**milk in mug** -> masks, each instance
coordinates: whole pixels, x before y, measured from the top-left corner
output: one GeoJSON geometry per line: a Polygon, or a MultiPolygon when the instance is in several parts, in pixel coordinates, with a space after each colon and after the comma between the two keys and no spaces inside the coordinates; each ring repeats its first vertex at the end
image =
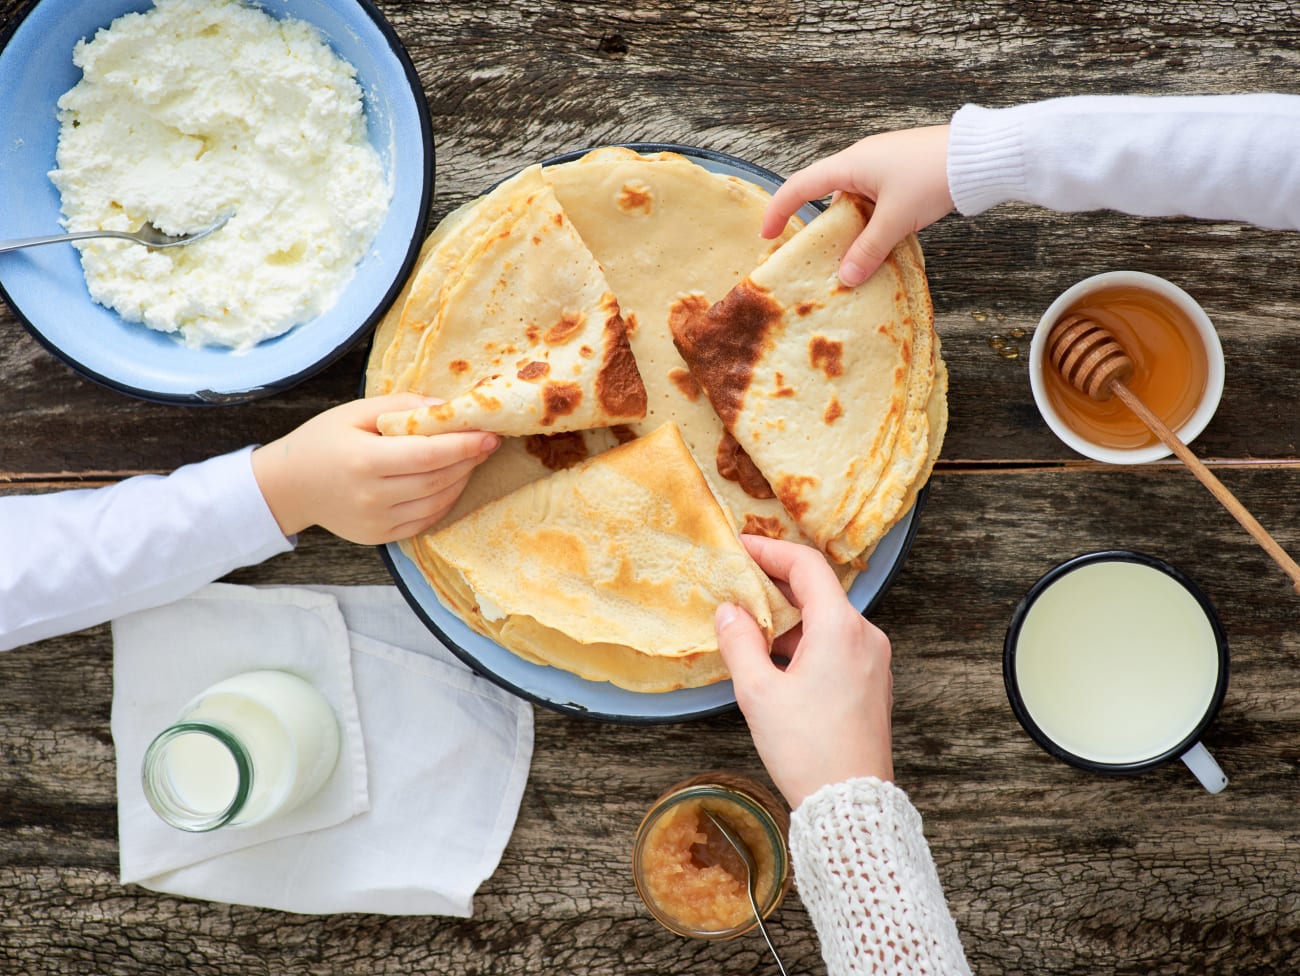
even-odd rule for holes
{"type": "Polygon", "coordinates": [[[1154,759],[1185,743],[1213,705],[1220,672],[1219,642],[1215,627],[1197,598],[1178,580],[1151,566],[1122,559],[1085,563],[1051,582],[1035,599],[1022,622],[1015,651],[1015,677],[1025,710],[1046,737],[1073,755],[1098,764],[1132,764],[1154,759]]]}

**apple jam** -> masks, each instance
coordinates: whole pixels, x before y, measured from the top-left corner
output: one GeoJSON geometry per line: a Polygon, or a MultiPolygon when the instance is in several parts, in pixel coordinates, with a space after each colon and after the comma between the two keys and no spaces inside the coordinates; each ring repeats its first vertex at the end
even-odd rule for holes
{"type": "Polygon", "coordinates": [[[784,806],[761,785],[728,773],[692,779],[667,791],[654,805],[639,829],[634,856],[634,875],[639,893],[653,914],[667,927],[680,934],[710,938],[724,938],[743,933],[756,923],[746,889],[746,869],[739,855],[704,813],[705,809],[726,822],[750,849],[756,864],[755,898],[764,915],[777,906],[790,880],[785,837],[789,818],[784,806]]]}

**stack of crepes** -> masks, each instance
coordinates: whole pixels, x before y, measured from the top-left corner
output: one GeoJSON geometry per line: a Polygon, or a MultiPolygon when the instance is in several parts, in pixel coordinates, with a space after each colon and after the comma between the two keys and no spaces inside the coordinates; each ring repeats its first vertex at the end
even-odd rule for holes
{"type": "Polygon", "coordinates": [[[485,428],[505,435],[500,449],[476,470],[455,508],[436,529],[401,544],[446,604],[476,630],[527,659],[647,693],[697,686],[726,677],[713,637],[712,608],[724,600],[748,607],[769,634],[781,634],[798,617],[734,539],[740,531],[812,543],[826,553],[847,587],[877,542],[908,509],[939,451],[946,417],[945,379],[918,245],[906,240],[867,285],[850,291],[836,285],[838,258],[866,221],[866,207],[847,197],[801,231],[797,222],[772,242],[758,235],[769,194],[745,180],[709,171],[678,154],[608,148],[560,165],[530,168],[444,219],[426,241],[416,270],[377,332],[367,372],[367,394],[410,389],[443,399],[443,405],[381,417],[381,430],[394,434],[485,428]]]}
{"type": "Polygon", "coordinates": [[[840,260],[870,218],[871,206],[859,197],[843,193],[823,214],[712,306],[701,296],[689,296],[676,303],[669,325],[680,352],[730,434],[771,487],[802,533],[834,561],[863,568],[871,549],[912,506],[940,451],[947,420],[947,373],[941,358],[919,245],[913,236],[899,245],[869,280],[853,290],[840,285],[836,274],[840,260]]]}

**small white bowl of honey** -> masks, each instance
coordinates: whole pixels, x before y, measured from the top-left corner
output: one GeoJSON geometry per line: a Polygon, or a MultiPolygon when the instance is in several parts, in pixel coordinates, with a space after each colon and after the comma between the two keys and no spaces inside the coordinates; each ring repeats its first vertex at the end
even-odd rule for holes
{"type": "Polygon", "coordinates": [[[1045,346],[1052,327],[1069,314],[1083,315],[1107,329],[1133,360],[1134,372],[1126,385],[1187,444],[1208,426],[1219,404],[1224,384],[1224,357],[1217,331],[1200,305],[1182,289],[1160,277],[1137,271],[1111,271],[1082,280],[1061,294],[1044,313],[1032,338],[1029,357],[1030,381],[1035,402],[1046,423],[1065,444],[1084,456],[1107,463],[1136,464],[1158,460],[1172,453],[1118,397],[1098,402],[1070,384],[1047,358],[1045,346]]]}

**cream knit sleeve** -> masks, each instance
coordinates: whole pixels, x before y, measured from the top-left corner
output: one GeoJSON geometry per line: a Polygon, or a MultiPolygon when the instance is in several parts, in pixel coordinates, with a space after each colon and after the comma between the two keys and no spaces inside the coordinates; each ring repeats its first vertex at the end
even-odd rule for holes
{"type": "Polygon", "coordinates": [[[921,817],[900,788],[874,778],[860,778],[824,787],[809,797],[791,814],[790,843],[798,890],[818,933],[829,976],[877,974],[884,976],[930,976],[971,973],[922,830],[921,817]]]}

